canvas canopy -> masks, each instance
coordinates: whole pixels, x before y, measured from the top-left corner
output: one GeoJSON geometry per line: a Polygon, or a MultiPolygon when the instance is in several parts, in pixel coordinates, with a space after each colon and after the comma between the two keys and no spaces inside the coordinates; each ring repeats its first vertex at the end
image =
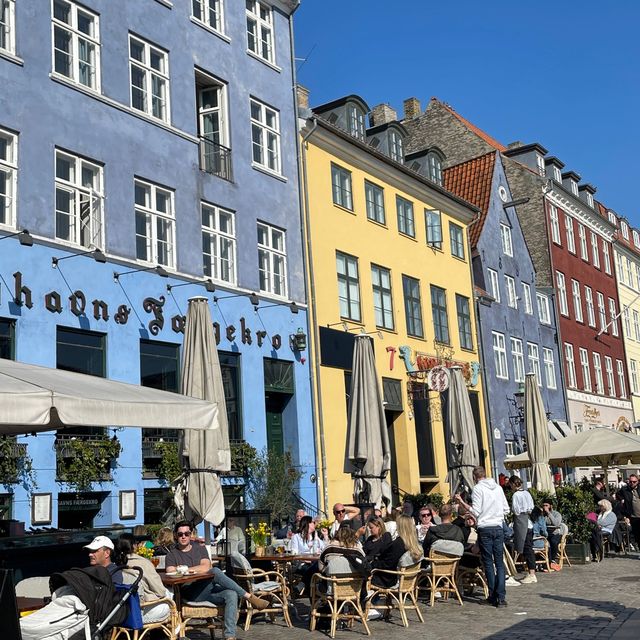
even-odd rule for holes
{"type": "Polygon", "coordinates": [[[0,435],[40,432],[80,426],[133,427],[210,430],[219,428],[217,404],[181,395],[78,373],[48,368],[4,359],[0,359],[0,435]]]}

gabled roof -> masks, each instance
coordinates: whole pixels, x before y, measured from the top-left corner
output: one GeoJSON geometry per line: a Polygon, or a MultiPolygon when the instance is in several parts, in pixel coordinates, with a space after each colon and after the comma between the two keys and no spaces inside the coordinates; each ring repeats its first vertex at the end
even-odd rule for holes
{"type": "Polygon", "coordinates": [[[469,228],[470,241],[472,248],[476,246],[480,237],[489,207],[496,156],[496,152],[490,152],[486,154],[444,170],[444,188],[478,207],[480,211],[479,218],[469,228]]]}

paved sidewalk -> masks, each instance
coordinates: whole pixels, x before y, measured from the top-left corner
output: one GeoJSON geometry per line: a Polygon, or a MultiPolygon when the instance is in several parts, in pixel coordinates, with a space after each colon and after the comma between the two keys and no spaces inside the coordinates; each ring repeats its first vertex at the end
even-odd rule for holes
{"type": "MultiPolygon", "coordinates": [[[[429,640],[456,640],[460,639],[497,640],[592,640],[637,640],[640,636],[640,556],[634,554],[627,557],[607,558],[604,563],[566,568],[558,573],[538,574],[538,584],[507,588],[508,607],[499,609],[480,604],[478,599],[465,598],[463,607],[453,602],[437,602],[433,608],[423,606],[425,624],[421,625],[413,613],[409,613],[411,627],[403,628],[397,615],[389,622],[377,621],[370,623],[373,638],[383,638],[387,640],[415,640],[417,634],[429,640]]],[[[248,632],[238,631],[239,637],[254,640],[299,640],[304,637],[323,638],[329,635],[319,631],[309,636],[307,618],[294,621],[295,629],[287,629],[278,618],[275,624],[266,623],[261,616],[248,632]]],[[[337,640],[357,640],[365,637],[361,625],[355,624],[353,630],[338,631],[337,640]]],[[[305,606],[297,605],[300,612],[306,611],[305,606]]],[[[193,634],[193,638],[204,637],[193,634]]]]}

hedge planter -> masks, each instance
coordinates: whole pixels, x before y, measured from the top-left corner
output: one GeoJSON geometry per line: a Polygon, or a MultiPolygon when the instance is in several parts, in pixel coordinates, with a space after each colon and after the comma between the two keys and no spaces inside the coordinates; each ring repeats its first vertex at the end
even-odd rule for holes
{"type": "Polygon", "coordinates": [[[586,564],[591,562],[591,555],[589,543],[566,543],[566,553],[569,559],[572,564],[586,564]]]}

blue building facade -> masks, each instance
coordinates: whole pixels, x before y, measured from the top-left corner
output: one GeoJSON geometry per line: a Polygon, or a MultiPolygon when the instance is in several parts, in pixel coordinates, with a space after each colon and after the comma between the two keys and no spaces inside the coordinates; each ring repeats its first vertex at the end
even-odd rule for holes
{"type": "Polygon", "coordinates": [[[482,211],[470,231],[473,256],[474,283],[476,287],[477,311],[487,397],[488,422],[493,451],[494,476],[505,472],[504,461],[507,456],[516,455],[527,448],[522,408],[525,374],[532,372],[536,374],[548,418],[551,435],[563,430],[567,419],[561,363],[558,352],[556,319],[552,292],[536,288],[536,274],[517,216],[499,151],[494,151],[444,170],[445,187],[477,205],[482,211]]]}
{"type": "MultiPolygon", "coordinates": [[[[298,1],[248,2],[209,0],[190,2],[103,0],[52,0],[44,12],[40,1],[8,2],[6,26],[0,45],[0,281],[0,355],[44,366],[76,369],[115,380],[179,390],[179,359],[188,297],[207,295],[219,344],[232,440],[290,451],[301,472],[300,496],[316,505],[314,444],[307,350],[294,347],[290,336],[308,333],[302,258],[291,20],[298,1]],[[25,246],[25,234],[8,237],[28,228],[34,246],[25,246]],[[63,259],[52,269],[52,258],[63,259]]],[[[129,428],[115,433],[121,450],[108,478],[79,496],[59,480],[60,459],[69,453],[67,437],[96,438],[89,424],[72,436],[52,433],[20,438],[33,461],[37,489],[7,484],[2,500],[4,515],[33,524],[33,492],[51,493],[52,510],[49,526],[98,526],[122,521],[130,524],[157,519],[168,489],[157,479],[158,443],[174,435],[129,428]],[[135,491],[135,515],[122,518],[121,492],[135,491]]]]}

